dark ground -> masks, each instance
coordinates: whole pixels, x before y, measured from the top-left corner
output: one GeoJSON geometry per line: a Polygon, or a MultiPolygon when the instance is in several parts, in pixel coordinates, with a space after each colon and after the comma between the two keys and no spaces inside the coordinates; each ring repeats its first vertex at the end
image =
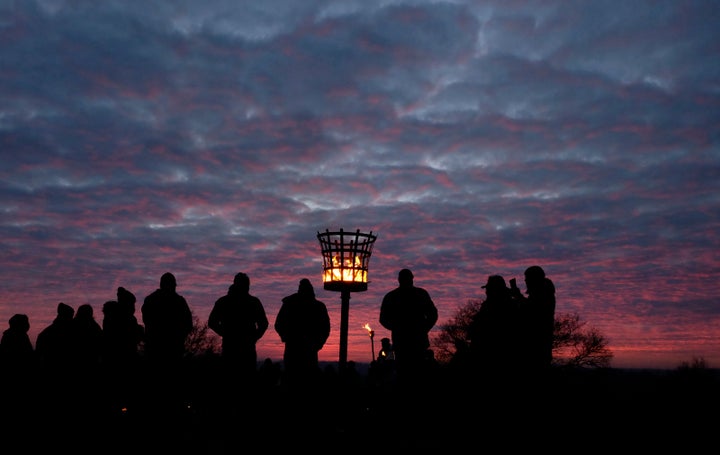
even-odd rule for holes
{"type": "Polygon", "coordinates": [[[545,381],[516,377],[493,386],[479,382],[468,374],[439,369],[419,388],[401,388],[397,383],[372,383],[367,375],[328,378],[315,390],[296,393],[280,384],[263,384],[253,389],[229,393],[217,371],[199,368],[177,377],[167,378],[155,388],[148,387],[147,378],[136,377],[134,393],[123,403],[112,399],[113,390],[93,388],[90,378],[74,380],[72,385],[50,377],[20,384],[6,382],[3,392],[2,447],[21,447],[23,452],[118,453],[126,454],[337,453],[501,453],[527,449],[555,453],[675,449],[691,454],[703,447],[717,447],[717,435],[720,430],[720,373],[711,369],[676,371],[632,370],[556,371],[545,381]]]}

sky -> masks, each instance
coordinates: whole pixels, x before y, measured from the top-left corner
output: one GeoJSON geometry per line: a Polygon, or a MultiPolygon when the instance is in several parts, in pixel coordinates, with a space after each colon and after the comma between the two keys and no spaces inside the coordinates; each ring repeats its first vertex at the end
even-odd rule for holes
{"type": "Polygon", "coordinates": [[[0,328],[17,312],[29,315],[31,341],[54,318],[57,304],[91,304],[99,321],[103,304],[123,285],[141,301],[158,286],[161,274],[171,271],[197,319],[202,323],[239,270],[251,276],[251,293],[260,298],[272,325],[257,345],[259,357],[281,358],[283,346],[272,326],[283,297],[296,291],[300,278],[309,278],[331,314],[332,333],[319,359],[338,360],[341,294],[323,289],[319,231],[358,230],[378,235],[370,258],[368,291],[350,293],[347,359],[367,363],[388,333],[378,322],[381,297],[397,285],[398,270],[409,267],[440,310],[433,336],[470,300],[484,299],[483,284],[491,273],[517,279],[522,290],[524,268],[540,264],[557,287],[557,313],[574,313],[607,338],[613,367],[672,368],[701,357],[710,367],[720,367],[720,237],[720,3],[715,1],[432,1],[318,0],[104,2],[0,0],[0,274],[0,328]]]}

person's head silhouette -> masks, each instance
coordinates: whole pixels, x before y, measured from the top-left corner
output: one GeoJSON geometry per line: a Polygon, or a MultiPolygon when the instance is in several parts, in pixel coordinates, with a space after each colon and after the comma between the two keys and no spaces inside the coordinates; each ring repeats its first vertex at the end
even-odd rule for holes
{"type": "Polygon", "coordinates": [[[75,317],[80,320],[85,320],[92,319],[94,315],[93,307],[89,304],[83,304],[78,307],[77,313],[76,311],[75,317]]]}
{"type": "Polygon", "coordinates": [[[167,291],[174,292],[176,289],[177,284],[175,276],[171,272],[166,272],[161,276],[160,283],[160,289],[167,291]]]}
{"type": "Polygon", "coordinates": [[[413,287],[413,281],[414,277],[412,271],[406,268],[401,270],[398,274],[398,282],[401,287],[413,287]]]}
{"type": "Polygon", "coordinates": [[[57,315],[58,319],[64,320],[68,320],[74,318],[74,310],[71,306],[64,303],[60,302],[57,307],[57,315]]]}
{"type": "Polygon", "coordinates": [[[525,277],[528,278],[534,279],[541,280],[545,277],[545,273],[541,266],[535,265],[534,265],[527,268],[524,273],[525,277]]]}
{"type": "Polygon", "coordinates": [[[134,294],[123,287],[118,287],[117,292],[117,301],[122,304],[129,305],[134,305],[136,302],[136,298],[134,294]]]}
{"type": "Polygon", "coordinates": [[[298,294],[302,296],[310,297],[314,298],[315,296],[314,289],[309,279],[304,278],[300,280],[298,288],[298,294]]]}
{"type": "Polygon", "coordinates": [[[30,325],[28,316],[25,314],[14,314],[9,320],[9,327],[15,330],[24,332],[28,332],[30,325]]]}
{"type": "Polygon", "coordinates": [[[248,275],[242,272],[240,272],[235,275],[233,282],[233,285],[237,291],[242,292],[240,293],[245,293],[249,292],[250,284],[250,280],[248,275]]]}
{"type": "Polygon", "coordinates": [[[391,339],[387,337],[383,337],[380,341],[381,341],[381,345],[380,358],[385,358],[391,353],[392,349],[391,339]]]}
{"type": "Polygon", "coordinates": [[[526,286],[528,290],[536,290],[542,286],[545,280],[546,276],[545,272],[539,265],[534,265],[529,267],[525,270],[524,275],[526,286]]]}
{"type": "Polygon", "coordinates": [[[504,278],[500,275],[490,275],[485,285],[481,286],[485,291],[487,296],[498,296],[508,292],[509,290],[506,285],[504,278]]]}

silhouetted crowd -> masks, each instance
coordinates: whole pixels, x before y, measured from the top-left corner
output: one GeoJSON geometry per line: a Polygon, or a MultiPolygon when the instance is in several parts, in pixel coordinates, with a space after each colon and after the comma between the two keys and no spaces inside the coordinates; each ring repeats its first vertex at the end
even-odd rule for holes
{"type": "MultiPolygon", "coordinates": [[[[338,372],[330,365],[321,370],[317,356],[330,334],[330,318],[325,304],[317,299],[310,280],[301,278],[296,292],[284,298],[273,327],[284,344],[282,366],[267,358],[258,366],[256,345],[270,325],[261,300],[250,293],[250,276],[237,272],[226,294],[216,300],[206,325],[222,338],[219,361],[188,360],[186,343],[193,329],[193,315],[185,298],[177,292],[176,276],[169,272],[162,275],[157,289],[145,297],[140,308],[141,322],[136,316],[136,296],[128,289],[118,286],[115,299],[103,303],[101,323],[97,321],[91,304],[80,305],[77,309],[59,302],[55,319],[39,332],[34,348],[28,336],[30,321],[26,314],[14,314],[0,341],[0,362],[4,392],[11,397],[4,402],[6,415],[43,420],[52,427],[72,416],[72,421],[91,423],[100,416],[142,416],[148,425],[197,411],[201,402],[219,415],[238,413],[250,417],[262,407],[261,393],[280,388],[285,412],[295,411],[299,428],[307,421],[302,414],[321,404],[338,408],[332,396],[342,386],[360,392],[357,403],[344,407],[382,409],[389,396],[411,407],[420,402],[413,398],[430,386],[437,365],[427,336],[438,320],[438,311],[428,291],[414,285],[414,275],[408,268],[398,272],[398,287],[386,293],[380,307],[379,321],[392,335],[383,339],[379,356],[372,362],[366,378],[361,378],[351,361],[338,372]],[[188,391],[203,389],[202,401],[188,391]]],[[[485,287],[488,297],[472,330],[473,362],[486,370],[511,367],[506,357],[514,356],[505,342],[512,319],[524,310],[530,318],[554,318],[554,288],[537,265],[526,270],[527,298],[515,288],[505,288],[502,277],[492,276],[485,287]]],[[[549,364],[549,345],[537,341],[548,334],[536,330],[537,353],[528,352],[527,363],[549,364]]]]}
{"type": "MultiPolygon", "coordinates": [[[[77,453],[187,453],[211,451],[235,453],[247,448],[247,439],[267,438],[279,449],[315,447],[317,440],[346,443],[349,438],[377,432],[376,423],[386,422],[380,441],[389,452],[419,449],[442,449],[436,432],[472,434],[482,427],[490,438],[498,436],[506,424],[548,427],[548,417],[572,401],[558,401],[561,383],[563,395],[587,392],[585,381],[560,381],[551,371],[556,288],[540,266],[530,266],[524,272],[526,291],[522,293],[513,279],[509,288],[501,275],[491,275],[483,286],[486,296],[468,328],[469,351],[458,352],[450,367],[437,364],[428,335],[437,322],[438,312],[428,290],[414,285],[414,275],[408,268],[398,271],[398,286],[385,294],[379,309],[379,323],[390,332],[365,375],[359,373],[353,360],[337,368],[331,364],[321,367],[318,356],[330,334],[330,318],[325,304],[317,299],[310,279],[299,279],[297,291],[283,298],[273,326],[284,345],[282,363],[267,358],[258,363],[256,345],[270,326],[261,300],[250,293],[250,277],[237,272],[226,294],[216,300],[206,325],[222,338],[220,356],[188,356],[186,343],[193,330],[193,315],[171,272],[161,275],[159,287],[145,298],[140,308],[141,320],[136,317],[136,296],[124,287],[117,288],[116,299],[103,303],[101,323],[97,321],[90,303],[76,308],[59,302],[55,319],[39,332],[34,347],[29,338],[30,321],[26,314],[13,314],[0,342],[0,373],[4,435],[29,438],[38,449],[68,448],[77,453]]],[[[612,401],[614,389],[594,389],[592,403],[602,408],[612,401]]]]}

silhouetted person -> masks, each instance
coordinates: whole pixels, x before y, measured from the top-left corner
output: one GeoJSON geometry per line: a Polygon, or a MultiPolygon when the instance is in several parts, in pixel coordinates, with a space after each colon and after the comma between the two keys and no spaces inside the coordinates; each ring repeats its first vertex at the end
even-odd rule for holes
{"type": "Polygon", "coordinates": [[[175,276],[168,272],[162,275],[160,281],[160,287],[146,297],[141,308],[142,319],[145,329],[144,353],[149,361],[155,364],[172,364],[177,365],[183,358],[185,351],[185,343],[193,327],[193,320],[192,313],[185,298],[176,292],[177,283],[175,276]]]}
{"type": "Polygon", "coordinates": [[[144,327],[139,323],[135,314],[135,307],[136,299],[135,295],[123,287],[117,287],[117,300],[112,300],[105,302],[102,309],[103,315],[102,325],[103,333],[103,363],[109,368],[120,371],[126,368],[134,368],[138,359],[138,348],[144,337],[144,327]]]}
{"type": "Polygon", "coordinates": [[[30,327],[29,317],[25,314],[14,314],[8,321],[9,326],[3,333],[0,342],[0,370],[1,374],[6,376],[15,372],[20,373],[33,367],[35,362],[35,351],[28,334],[30,327]]]}
{"type": "Polygon", "coordinates": [[[99,323],[95,320],[93,308],[90,304],[80,304],[75,312],[71,325],[71,342],[72,356],[71,365],[72,369],[69,376],[72,380],[71,388],[67,389],[70,393],[70,408],[68,412],[73,412],[78,424],[88,424],[97,423],[97,414],[103,404],[99,398],[105,396],[98,393],[103,385],[100,373],[102,345],[102,329],[99,323]]]}
{"type": "Polygon", "coordinates": [[[524,362],[530,373],[544,374],[548,372],[552,361],[552,349],[554,337],[554,324],[556,300],[554,283],[546,275],[544,271],[540,266],[535,265],[527,268],[524,273],[527,297],[523,296],[519,289],[513,289],[514,297],[519,301],[520,313],[521,349],[523,353],[524,362]]]}
{"type": "Polygon", "coordinates": [[[108,389],[109,406],[113,412],[123,412],[130,406],[136,391],[135,386],[138,381],[139,353],[139,346],[143,339],[144,333],[144,328],[138,321],[135,315],[135,309],[136,299],[135,295],[124,287],[117,287],[117,300],[111,300],[104,303],[102,310],[103,314],[102,325],[103,333],[102,356],[102,363],[108,389]]]}
{"type": "Polygon", "coordinates": [[[159,418],[178,418],[185,410],[185,402],[187,398],[187,376],[184,367],[185,343],[193,328],[193,315],[185,298],[176,292],[177,283],[174,274],[167,272],[161,276],[160,287],[145,298],[141,308],[142,320],[145,328],[144,355],[148,374],[144,392],[145,396],[144,404],[148,406],[151,413],[156,412],[161,414],[159,418]]]}
{"type": "Polygon", "coordinates": [[[373,384],[377,386],[384,386],[389,384],[394,380],[395,366],[395,355],[390,338],[384,337],[381,340],[381,346],[376,359],[371,363],[369,373],[370,378],[373,384]]]}
{"type": "Polygon", "coordinates": [[[14,314],[8,321],[9,325],[0,339],[0,423],[5,439],[16,437],[22,431],[28,431],[28,422],[33,422],[33,430],[35,430],[36,414],[34,407],[38,394],[34,382],[37,377],[35,351],[28,334],[30,327],[29,317],[25,314],[14,314]]]}
{"type": "Polygon", "coordinates": [[[306,277],[300,280],[297,292],[283,298],[281,307],[276,317],[274,327],[284,344],[284,352],[283,356],[284,372],[283,379],[289,386],[317,384],[321,373],[318,356],[330,333],[330,320],[326,305],[322,302],[316,299],[314,289],[311,283],[306,277]]]}
{"type": "Polygon", "coordinates": [[[250,279],[246,273],[237,273],[226,295],[219,298],[215,303],[209,315],[207,326],[222,338],[221,355],[227,371],[240,374],[240,379],[253,379],[257,369],[257,358],[256,343],[265,333],[269,325],[265,310],[259,298],[250,294],[250,279]]]}
{"type": "MultiPolygon", "coordinates": [[[[269,324],[264,308],[259,298],[250,294],[250,280],[247,274],[240,272],[235,275],[227,294],[217,299],[208,317],[208,327],[222,338],[219,377],[212,387],[211,393],[217,394],[215,400],[223,406],[226,412],[231,412],[234,416],[241,411],[249,420],[257,417],[256,408],[261,399],[256,388],[257,384],[257,358],[256,343],[265,333],[269,324]]],[[[230,427],[225,427],[232,436],[236,430],[230,421],[230,427]]]]}
{"type": "Polygon", "coordinates": [[[67,372],[71,366],[73,352],[72,327],[72,322],[75,311],[70,305],[60,302],[57,307],[57,315],[51,324],[41,330],[36,339],[35,349],[42,368],[53,373],[67,372]]]}
{"type": "Polygon", "coordinates": [[[72,329],[72,352],[74,368],[82,370],[83,373],[96,372],[100,365],[102,349],[102,329],[99,323],[95,320],[93,308],[90,304],[82,304],[77,308],[71,325],[72,329]]]}
{"type": "Polygon", "coordinates": [[[391,339],[386,337],[382,337],[380,341],[381,341],[381,347],[377,357],[377,361],[379,362],[394,361],[395,357],[391,341],[391,339]]]}
{"type": "Polygon", "coordinates": [[[423,288],[414,286],[414,276],[410,269],[401,269],[398,274],[398,287],[388,292],[384,297],[381,305],[379,321],[382,326],[391,331],[391,338],[395,355],[395,361],[398,380],[405,384],[412,383],[423,379],[429,368],[427,354],[430,345],[429,340],[429,332],[437,322],[438,316],[438,311],[428,292],[423,288]]]}
{"type": "Polygon", "coordinates": [[[76,383],[74,374],[74,350],[72,328],[75,309],[61,301],[57,306],[57,314],[54,320],[39,333],[36,340],[35,348],[41,370],[37,380],[38,386],[37,391],[38,399],[42,404],[43,411],[37,415],[39,420],[38,425],[45,426],[44,430],[52,429],[58,433],[69,428],[69,421],[76,417],[73,413],[76,408],[71,404],[74,397],[74,388],[76,383]]]}
{"type": "Polygon", "coordinates": [[[518,366],[518,338],[520,334],[518,329],[519,319],[518,307],[503,277],[499,275],[491,275],[484,286],[486,297],[479,309],[473,316],[468,329],[468,336],[470,343],[470,359],[472,372],[482,374],[483,378],[491,379],[496,378],[501,379],[508,378],[518,366]]]}

